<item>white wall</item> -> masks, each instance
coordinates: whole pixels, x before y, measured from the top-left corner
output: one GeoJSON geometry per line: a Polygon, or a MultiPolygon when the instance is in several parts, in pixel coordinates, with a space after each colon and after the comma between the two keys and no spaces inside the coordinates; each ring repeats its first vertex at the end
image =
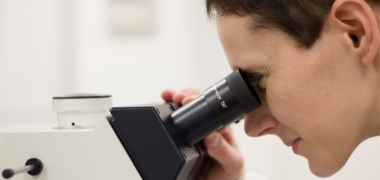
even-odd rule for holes
{"type": "Polygon", "coordinates": [[[67,93],[71,88],[71,84],[68,72],[71,67],[71,62],[67,59],[65,33],[65,18],[66,10],[64,1],[55,1],[37,0],[33,1],[21,0],[0,0],[0,116],[0,126],[22,123],[43,123],[50,122],[49,117],[55,117],[48,113],[51,109],[51,96],[67,93]]]}
{"type": "Polygon", "coordinates": [[[155,25],[152,32],[144,34],[136,34],[115,35],[110,28],[108,20],[110,1],[100,1],[82,0],[72,4],[74,26],[72,31],[74,38],[71,45],[75,49],[72,56],[77,64],[77,89],[82,92],[93,92],[108,93],[114,96],[115,105],[130,105],[138,103],[144,103],[161,102],[160,93],[163,89],[168,88],[180,89],[186,87],[206,88],[210,84],[221,79],[230,71],[226,62],[214,28],[205,17],[205,13],[202,8],[204,3],[200,1],[154,1],[155,9],[155,25]]]}
{"type": "MultiPolygon", "coordinates": [[[[147,33],[118,35],[113,34],[109,22],[109,11],[111,0],[57,0],[53,1],[43,0],[30,1],[24,0],[0,0],[0,126],[54,123],[54,116],[51,110],[51,96],[82,92],[112,94],[115,106],[137,105],[163,102],[159,95],[162,90],[168,88],[181,89],[187,87],[194,87],[204,89],[227,75],[230,71],[217,37],[215,26],[206,17],[203,0],[188,1],[154,0],[155,13],[153,30],[147,33]]],[[[246,170],[260,172],[274,180],[290,179],[291,180],[318,179],[309,172],[307,162],[304,158],[297,156],[276,137],[250,138],[244,134],[243,123],[233,126],[243,154],[246,158],[246,170]]],[[[380,179],[380,138],[375,138],[362,143],[344,168],[334,176],[326,179],[337,180],[380,179]]]]}

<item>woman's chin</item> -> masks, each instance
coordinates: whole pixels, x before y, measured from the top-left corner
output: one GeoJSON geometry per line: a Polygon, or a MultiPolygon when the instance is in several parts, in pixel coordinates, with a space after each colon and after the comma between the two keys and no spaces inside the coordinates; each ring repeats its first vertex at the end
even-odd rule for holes
{"type": "Polygon", "coordinates": [[[324,163],[318,162],[314,163],[309,161],[309,167],[311,172],[316,176],[323,178],[329,177],[333,175],[337,172],[344,166],[345,162],[344,163],[340,162],[330,162],[324,163]]]}

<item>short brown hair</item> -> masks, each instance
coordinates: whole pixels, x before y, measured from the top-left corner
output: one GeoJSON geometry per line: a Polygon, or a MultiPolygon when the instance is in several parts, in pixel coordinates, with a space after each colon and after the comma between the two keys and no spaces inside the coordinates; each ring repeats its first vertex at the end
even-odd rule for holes
{"type": "MultiPolygon", "coordinates": [[[[303,46],[303,47],[310,48],[319,37],[325,21],[335,0],[206,0],[206,8],[207,12],[210,17],[214,15],[213,13],[214,9],[218,15],[233,15],[242,16],[251,15],[255,20],[255,27],[270,28],[276,28],[286,33],[303,46]]],[[[365,0],[374,5],[380,5],[380,0],[365,0]]]]}

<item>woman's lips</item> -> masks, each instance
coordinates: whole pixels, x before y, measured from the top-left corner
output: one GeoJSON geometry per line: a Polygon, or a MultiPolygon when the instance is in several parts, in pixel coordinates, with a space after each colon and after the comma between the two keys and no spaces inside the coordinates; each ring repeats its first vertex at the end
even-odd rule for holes
{"type": "Polygon", "coordinates": [[[297,139],[296,139],[285,144],[289,145],[287,146],[292,146],[293,151],[296,155],[297,153],[298,145],[301,139],[299,138],[297,139]]]}
{"type": "Polygon", "coordinates": [[[301,139],[300,138],[296,139],[294,142],[293,140],[292,147],[293,151],[296,155],[297,154],[298,146],[299,143],[301,139]]]}

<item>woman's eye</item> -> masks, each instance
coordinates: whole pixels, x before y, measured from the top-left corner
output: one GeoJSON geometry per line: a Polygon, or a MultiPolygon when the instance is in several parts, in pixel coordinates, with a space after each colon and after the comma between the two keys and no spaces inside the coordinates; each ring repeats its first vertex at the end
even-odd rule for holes
{"type": "Polygon", "coordinates": [[[253,87],[259,91],[261,92],[265,92],[265,88],[264,88],[260,86],[260,82],[263,78],[263,75],[252,74],[250,77],[250,81],[253,87]]]}

